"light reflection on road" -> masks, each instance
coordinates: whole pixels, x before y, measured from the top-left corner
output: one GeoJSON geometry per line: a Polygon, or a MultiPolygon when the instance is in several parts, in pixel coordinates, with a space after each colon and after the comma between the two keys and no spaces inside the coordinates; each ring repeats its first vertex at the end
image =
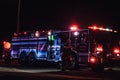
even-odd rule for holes
{"type": "MultiPolygon", "coordinates": [[[[81,80],[85,79],[84,80],[88,79],[93,80],[101,80],[101,78],[99,77],[89,77],[74,75],[70,75],[66,74],[63,72],[65,74],[60,74],[58,73],[62,70],[58,69],[22,69],[12,68],[4,67],[0,67],[0,72],[10,72],[11,74],[8,75],[13,75],[13,77],[16,73],[17,76],[17,74],[22,72],[23,73],[31,73],[28,75],[20,74],[23,76],[31,76],[31,75],[35,77],[40,77],[40,76],[44,77],[55,78],[59,78],[70,79],[70,80],[74,79],[75,80],[75,79],[79,80],[83,79],[81,80]],[[54,72],[59,72],[56,74],[52,73],[54,72]],[[15,71],[15,74],[12,74],[14,73],[15,71]]],[[[70,72],[74,72],[72,73],[76,72],[80,72],[78,71],[65,71],[69,73],[70,72]]]]}
{"type": "Polygon", "coordinates": [[[59,69],[23,69],[11,68],[4,67],[0,67],[0,71],[5,72],[20,72],[33,73],[46,72],[56,72],[61,70],[59,69]]]}
{"type": "MultiPolygon", "coordinates": [[[[120,69],[120,68],[112,68],[113,71],[110,71],[112,73],[109,73],[109,70],[108,68],[105,68],[105,73],[96,74],[96,73],[91,71],[90,68],[84,68],[77,71],[67,71],[63,72],[59,69],[53,68],[25,68],[27,67],[23,68],[9,67],[0,67],[0,70],[1,74],[0,76],[6,76],[7,75],[14,76],[18,75],[16,76],[23,76],[27,77],[31,76],[37,78],[37,77],[40,78],[38,77],[47,78],[57,78],[73,80],[89,80],[87,79],[92,80],[104,80],[102,79],[107,80],[111,80],[111,78],[109,78],[109,75],[114,74],[117,74],[114,72],[118,71],[119,73],[120,69]],[[2,73],[3,71],[3,75],[2,73]]],[[[117,75],[113,75],[115,76],[117,75]]]]}
{"type": "MultiPolygon", "coordinates": [[[[22,69],[17,68],[13,68],[9,67],[11,68],[7,67],[0,67],[0,71],[5,72],[22,72],[29,73],[33,73],[46,72],[55,72],[62,71],[59,69],[53,68],[49,68],[35,69],[31,69],[27,68],[27,69],[22,68],[22,69]]],[[[111,70],[116,71],[120,71],[120,68],[111,68],[111,70]]],[[[82,69],[79,71],[89,71],[91,69],[89,68],[84,68],[86,69],[82,69]]],[[[109,70],[109,68],[105,68],[104,70],[109,70]]]]}

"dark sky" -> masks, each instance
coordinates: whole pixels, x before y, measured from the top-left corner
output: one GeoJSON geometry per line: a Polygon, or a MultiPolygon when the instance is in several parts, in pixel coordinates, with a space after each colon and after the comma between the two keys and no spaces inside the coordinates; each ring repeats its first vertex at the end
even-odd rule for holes
{"type": "MultiPolygon", "coordinates": [[[[120,27],[120,8],[119,1],[117,0],[21,0],[20,17],[20,31],[30,30],[37,29],[45,28],[62,29],[66,29],[72,24],[77,24],[82,28],[84,28],[92,24],[97,24],[109,27],[115,27],[117,26],[120,30],[119,25],[120,27]]],[[[18,4],[18,0],[1,0],[0,3],[0,25],[1,27],[0,32],[0,36],[6,37],[10,37],[11,34],[15,32],[16,32],[17,24],[17,16],[18,4]]]]}

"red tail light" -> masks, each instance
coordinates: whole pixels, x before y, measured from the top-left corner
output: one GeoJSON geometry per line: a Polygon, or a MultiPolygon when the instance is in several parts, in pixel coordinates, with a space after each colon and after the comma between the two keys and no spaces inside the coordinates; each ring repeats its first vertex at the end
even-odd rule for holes
{"type": "Polygon", "coordinates": [[[96,57],[90,57],[90,61],[91,63],[95,63],[96,61],[96,57]]]}
{"type": "Polygon", "coordinates": [[[114,48],[114,53],[116,54],[120,53],[120,49],[118,48],[114,48]]]}
{"type": "Polygon", "coordinates": [[[99,46],[99,47],[96,48],[96,49],[98,52],[102,52],[103,50],[103,48],[99,46]]]}
{"type": "Polygon", "coordinates": [[[100,52],[104,51],[103,50],[103,46],[102,45],[98,45],[95,50],[95,51],[100,52]]]}

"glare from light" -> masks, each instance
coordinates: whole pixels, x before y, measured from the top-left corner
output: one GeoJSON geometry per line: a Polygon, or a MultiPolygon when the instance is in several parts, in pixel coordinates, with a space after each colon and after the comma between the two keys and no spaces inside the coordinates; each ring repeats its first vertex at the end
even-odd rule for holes
{"type": "Polygon", "coordinates": [[[75,31],[77,32],[74,32],[74,35],[77,36],[79,35],[79,32],[75,31]]]}
{"type": "Polygon", "coordinates": [[[51,35],[52,34],[50,30],[48,33],[48,35],[51,35]]]}

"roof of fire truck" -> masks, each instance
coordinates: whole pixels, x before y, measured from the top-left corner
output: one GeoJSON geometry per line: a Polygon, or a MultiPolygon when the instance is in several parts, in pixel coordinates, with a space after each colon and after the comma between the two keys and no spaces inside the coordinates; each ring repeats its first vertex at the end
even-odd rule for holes
{"type": "Polygon", "coordinates": [[[37,31],[25,31],[17,33],[14,33],[13,37],[18,37],[29,36],[33,37],[36,36],[34,37],[44,36],[48,34],[48,31],[42,30],[44,31],[39,31],[35,30],[37,31]]]}
{"type": "Polygon", "coordinates": [[[50,30],[52,29],[45,31],[47,30],[37,31],[32,30],[34,31],[25,31],[17,33],[14,33],[13,37],[17,37],[20,36],[18,37],[27,36],[36,36],[36,37],[44,35],[44,36],[47,35],[45,36],[49,35],[49,32],[57,33],[68,32],[82,31],[88,30],[97,31],[103,31],[107,32],[120,33],[116,30],[115,30],[107,28],[101,27],[95,25],[93,26],[89,26],[88,28],[82,29],[77,28],[73,27],[69,29],[71,30],[50,30]]]}

